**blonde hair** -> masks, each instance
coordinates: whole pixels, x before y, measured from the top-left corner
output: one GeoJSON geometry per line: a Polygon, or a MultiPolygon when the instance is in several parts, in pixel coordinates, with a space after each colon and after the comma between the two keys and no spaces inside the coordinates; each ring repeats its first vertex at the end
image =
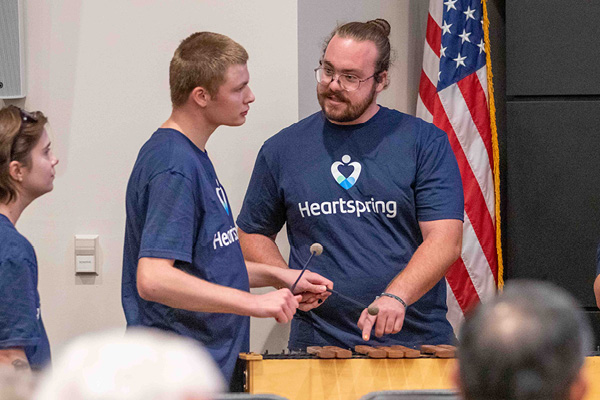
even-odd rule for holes
{"type": "Polygon", "coordinates": [[[210,96],[215,96],[219,88],[224,82],[227,69],[232,65],[246,64],[248,55],[245,49],[227,36],[211,32],[197,32],[184,39],[176,50],[170,64],[170,82],[171,100],[174,107],[182,106],[187,100],[189,95],[193,89],[200,86],[208,90],[210,96]]]}

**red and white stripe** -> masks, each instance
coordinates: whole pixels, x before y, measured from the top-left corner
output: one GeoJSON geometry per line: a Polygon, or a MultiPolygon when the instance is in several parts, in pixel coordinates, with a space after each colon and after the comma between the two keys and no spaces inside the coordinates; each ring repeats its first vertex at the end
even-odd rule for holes
{"type": "Polygon", "coordinates": [[[461,256],[450,268],[446,275],[448,286],[448,318],[456,333],[464,317],[464,313],[479,302],[489,300],[497,291],[498,263],[495,238],[495,196],[494,192],[492,143],[488,101],[487,70],[485,66],[457,83],[437,92],[442,30],[443,0],[430,0],[425,47],[417,107],[417,116],[434,124],[446,132],[459,165],[464,189],[465,205],[463,232],[463,245],[461,256]]]}

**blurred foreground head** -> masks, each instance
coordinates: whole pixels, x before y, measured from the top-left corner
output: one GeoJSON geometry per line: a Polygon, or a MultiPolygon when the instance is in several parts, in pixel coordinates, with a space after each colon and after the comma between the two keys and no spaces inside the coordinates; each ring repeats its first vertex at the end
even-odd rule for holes
{"type": "Polygon", "coordinates": [[[130,329],[125,334],[121,331],[111,331],[83,336],[70,343],[54,361],[52,370],[46,371],[34,397],[37,400],[208,400],[225,388],[224,381],[211,356],[195,341],[159,331],[152,330],[130,329]]]}
{"type": "Polygon", "coordinates": [[[534,400],[554,400],[581,399],[587,390],[587,382],[582,372],[585,356],[591,349],[591,330],[587,319],[572,296],[562,289],[549,283],[529,281],[511,281],[498,296],[488,303],[480,305],[467,319],[461,331],[459,350],[459,385],[465,398],[469,400],[534,400]]]}
{"type": "Polygon", "coordinates": [[[35,382],[34,376],[30,373],[15,369],[12,365],[0,365],[0,400],[27,400],[31,399],[35,382]]]}

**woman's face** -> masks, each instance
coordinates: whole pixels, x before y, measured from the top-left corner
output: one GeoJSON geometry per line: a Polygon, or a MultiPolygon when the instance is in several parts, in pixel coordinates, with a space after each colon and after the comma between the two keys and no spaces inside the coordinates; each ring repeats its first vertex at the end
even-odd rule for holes
{"type": "Polygon", "coordinates": [[[22,180],[20,184],[22,194],[33,199],[51,191],[53,188],[53,182],[55,175],[54,167],[59,161],[53,154],[50,147],[51,143],[46,130],[44,129],[40,138],[31,151],[30,155],[30,159],[27,166],[23,167],[23,171],[22,180]]]}

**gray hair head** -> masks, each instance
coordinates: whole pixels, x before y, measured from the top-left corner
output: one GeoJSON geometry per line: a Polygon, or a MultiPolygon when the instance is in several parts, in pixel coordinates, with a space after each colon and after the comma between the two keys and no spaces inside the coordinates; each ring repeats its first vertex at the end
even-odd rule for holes
{"type": "Polygon", "coordinates": [[[83,336],[70,343],[55,361],[52,370],[46,371],[36,392],[34,400],[163,400],[210,399],[225,388],[224,380],[210,355],[196,342],[189,339],[160,331],[136,329],[131,329],[124,333],[120,331],[111,331],[83,336]]]}
{"type": "Polygon", "coordinates": [[[500,400],[567,399],[570,388],[580,372],[586,356],[591,349],[592,334],[589,322],[572,296],[564,290],[550,283],[529,281],[510,281],[503,291],[491,301],[481,305],[468,317],[461,331],[458,352],[461,384],[466,400],[500,400]]]}
{"type": "Polygon", "coordinates": [[[5,365],[0,365],[0,400],[29,400],[33,392],[35,381],[35,376],[29,372],[15,370],[15,368],[11,365],[7,364],[5,365]]]}

